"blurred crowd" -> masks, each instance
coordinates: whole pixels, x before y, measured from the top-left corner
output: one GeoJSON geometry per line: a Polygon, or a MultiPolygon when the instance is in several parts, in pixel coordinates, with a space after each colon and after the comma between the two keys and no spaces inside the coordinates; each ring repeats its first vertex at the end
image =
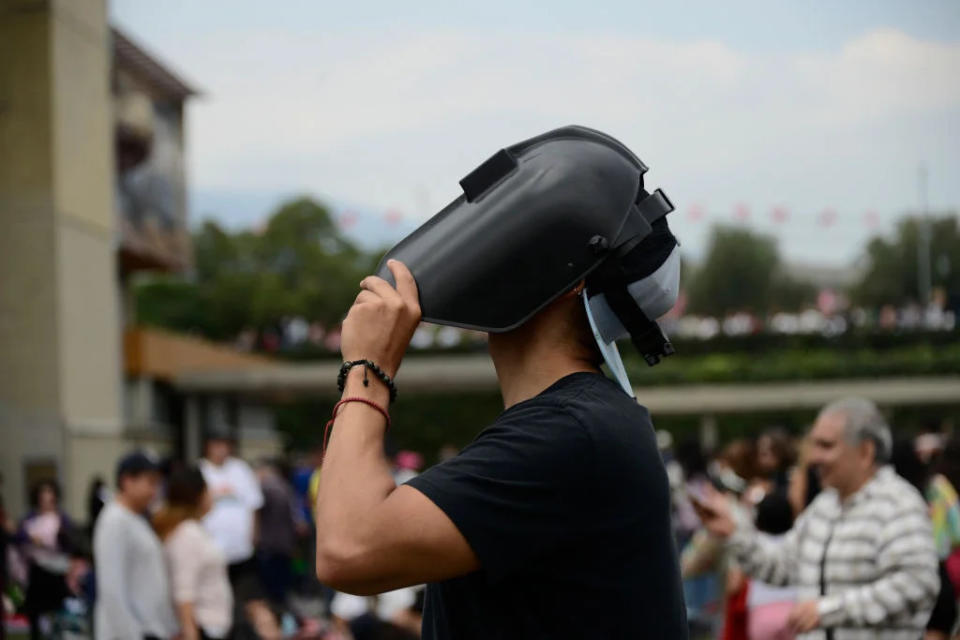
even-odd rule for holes
{"type": "MultiPolygon", "coordinates": [[[[311,510],[319,477],[320,451],[290,466],[283,460],[262,459],[251,465],[234,455],[231,439],[213,436],[205,442],[203,458],[192,465],[175,459],[158,460],[142,450],[131,452],[118,461],[113,484],[97,477],[89,487],[86,523],[75,522],[61,507],[61,487],[52,479],[39,481],[31,490],[30,510],[18,523],[0,510],[4,628],[31,638],[69,638],[248,639],[401,640],[419,638],[423,599],[422,588],[403,589],[369,598],[337,593],[317,582],[313,565],[315,532],[311,510]]],[[[396,481],[405,482],[423,468],[423,456],[410,450],[393,453],[396,481]]]]}
{"type": "MultiPolygon", "coordinates": [[[[788,640],[827,623],[837,632],[833,637],[907,638],[923,627],[925,640],[958,639],[957,595],[960,591],[960,438],[935,425],[909,437],[894,437],[871,402],[855,400],[824,411],[806,435],[771,427],[756,438],[732,440],[714,452],[705,452],[698,441],[675,442],[668,432],[657,433],[671,486],[673,523],[680,557],[692,639],[788,640]]],[[[8,629],[21,628],[33,638],[229,638],[418,639],[423,602],[422,588],[401,589],[369,598],[334,592],[315,580],[313,506],[319,476],[320,452],[295,463],[263,459],[252,465],[235,456],[231,440],[214,436],[206,441],[203,458],[192,465],[178,460],[159,461],[138,450],[119,459],[112,483],[98,477],[89,487],[87,522],[77,523],[62,510],[58,483],[46,479],[32,487],[30,512],[17,522],[2,514],[4,606],[8,629]]],[[[418,452],[392,452],[397,483],[414,477],[425,462],[418,452]]],[[[457,452],[445,446],[442,459],[457,452]]]]}
{"type": "Polygon", "coordinates": [[[777,311],[766,316],[744,311],[720,317],[689,314],[668,318],[663,322],[670,335],[686,339],[709,340],[718,336],[734,337],[764,333],[776,335],[820,335],[833,338],[851,332],[950,332],[956,328],[956,313],[947,307],[942,295],[925,308],[915,304],[898,307],[890,304],[874,309],[850,306],[842,296],[826,292],[821,294],[822,301],[820,305],[796,312],[777,311]]]}
{"type": "MultiPolygon", "coordinates": [[[[796,312],[778,311],[766,315],[743,311],[721,317],[683,313],[684,302],[661,320],[669,335],[682,339],[709,340],[719,336],[734,337],[764,333],[774,335],[819,335],[833,338],[851,332],[949,332],[957,329],[956,313],[949,306],[945,295],[940,289],[926,308],[914,303],[900,306],[889,304],[874,309],[852,306],[844,295],[825,289],[819,296],[817,305],[796,312]]],[[[282,317],[277,323],[256,330],[251,327],[240,332],[233,343],[242,351],[260,351],[268,353],[291,352],[302,350],[337,352],[340,346],[340,327],[324,327],[321,323],[298,316],[282,317]]],[[[413,350],[481,349],[486,342],[486,334],[458,328],[421,324],[411,342],[413,350]]]]}
{"type": "Polygon", "coordinates": [[[831,436],[822,416],[807,435],[794,435],[781,428],[771,427],[758,437],[733,440],[708,456],[695,440],[675,445],[667,432],[657,434],[670,479],[674,520],[692,638],[721,638],[725,640],[790,640],[804,630],[801,603],[808,599],[815,604],[817,628],[832,626],[831,635],[814,635],[809,637],[917,638],[922,627],[924,640],[959,638],[957,597],[960,592],[960,436],[944,434],[938,424],[917,435],[897,438],[878,429],[873,435],[869,429],[872,404],[863,400],[862,436],[850,435],[848,423],[831,436]],[[875,437],[874,464],[862,464],[852,443],[875,437]]]}

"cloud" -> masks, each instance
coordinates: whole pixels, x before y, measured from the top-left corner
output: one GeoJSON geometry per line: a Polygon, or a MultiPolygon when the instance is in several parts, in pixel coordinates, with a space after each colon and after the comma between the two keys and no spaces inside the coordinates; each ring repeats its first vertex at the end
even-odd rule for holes
{"type": "Polygon", "coordinates": [[[202,42],[185,42],[175,57],[209,94],[191,107],[189,129],[194,184],[204,188],[309,189],[376,206],[397,207],[424,216],[455,195],[457,179],[500,146],[561,124],[578,123],[608,130],[634,148],[682,201],[696,200],[724,208],[744,199],[758,207],[778,203],[818,211],[823,206],[896,212],[914,198],[913,177],[898,178],[922,159],[933,160],[944,176],[938,197],[948,205],[960,203],[960,192],[949,176],[960,170],[960,43],[924,42],[893,29],[878,29],[859,36],[835,51],[772,54],[746,53],[717,41],[684,42],[609,35],[479,33],[462,31],[294,36],[284,32],[217,33],[202,42]]]}

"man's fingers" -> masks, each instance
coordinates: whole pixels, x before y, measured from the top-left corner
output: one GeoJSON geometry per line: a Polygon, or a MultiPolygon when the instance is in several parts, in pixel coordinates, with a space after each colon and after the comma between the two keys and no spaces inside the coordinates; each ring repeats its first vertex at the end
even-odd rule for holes
{"type": "Polygon", "coordinates": [[[376,276],[368,276],[362,280],[360,284],[361,288],[374,294],[387,301],[399,300],[399,293],[386,281],[376,276]]]}
{"type": "Polygon", "coordinates": [[[711,511],[708,505],[703,502],[699,497],[693,495],[689,495],[690,502],[698,516],[702,519],[706,516],[711,514],[711,511]]]}
{"type": "Polygon", "coordinates": [[[802,633],[813,629],[816,623],[816,612],[806,605],[806,603],[801,603],[794,606],[788,615],[787,624],[791,631],[798,633],[802,633]]]}
{"type": "Polygon", "coordinates": [[[355,300],[354,304],[357,305],[366,303],[373,302],[381,298],[376,294],[371,291],[365,289],[360,291],[355,300]]]}
{"type": "Polygon", "coordinates": [[[789,613],[787,619],[787,624],[789,628],[793,631],[797,631],[797,607],[795,606],[789,613]]]}
{"type": "Polygon", "coordinates": [[[711,484],[705,484],[704,489],[704,495],[709,504],[715,505],[725,500],[725,496],[711,484]]]}
{"type": "Polygon", "coordinates": [[[412,308],[419,307],[419,301],[417,284],[411,272],[402,262],[395,260],[389,260],[387,265],[393,275],[397,285],[396,289],[405,303],[412,308]]]}

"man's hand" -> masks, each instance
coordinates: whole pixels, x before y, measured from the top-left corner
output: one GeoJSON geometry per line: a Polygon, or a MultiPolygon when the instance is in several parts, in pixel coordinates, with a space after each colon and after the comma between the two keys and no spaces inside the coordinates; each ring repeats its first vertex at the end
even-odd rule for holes
{"type": "Polygon", "coordinates": [[[417,286],[412,274],[404,264],[394,259],[387,262],[397,284],[396,289],[379,277],[369,276],[361,282],[361,290],[343,323],[341,341],[341,350],[344,360],[370,360],[379,366],[391,377],[395,376],[405,352],[421,318],[417,286]]]}
{"type": "Polygon", "coordinates": [[[820,624],[820,616],[817,600],[808,600],[796,604],[791,611],[788,616],[787,622],[789,629],[795,633],[804,633],[817,628],[820,624]]]}
{"type": "Polygon", "coordinates": [[[689,495],[691,502],[702,523],[711,534],[721,538],[727,538],[735,531],[736,525],[731,514],[729,502],[723,494],[708,486],[702,496],[689,495]]]}

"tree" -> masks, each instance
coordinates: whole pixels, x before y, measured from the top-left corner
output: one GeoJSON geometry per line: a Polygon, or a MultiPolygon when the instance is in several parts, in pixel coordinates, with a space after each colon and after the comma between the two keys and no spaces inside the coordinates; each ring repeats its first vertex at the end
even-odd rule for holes
{"type": "MultiPolygon", "coordinates": [[[[877,236],[869,241],[864,254],[866,268],[861,279],[851,290],[853,300],[859,304],[876,307],[886,304],[901,305],[919,300],[918,265],[918,242],[919,226],[917,217],[906,217],[900,221],[892,238],[877,236]]],[[[960,295],[960,225],[955,213],[931,219],[931,286],[944,288],[947,294],[953,296],[960,295]]]]}
{"type": "Polygon", "coordinates": [[[765,312],[774,307],[796,309],[813,299],[815,292],[811,285],[791,278],[783,272],[777,244],[773,238],[746,229],[722,226],[715,226],[713,231],[704,262],[690,277],[688,290],[691,312],[719,316],[738,311],[765,312]]]}
{"type": "Polygon", "coordinates": [[[262,233],[247,231],[230,233],[211,221],[206,221],[194,235],[195,273],[193,282],[172,278],[161,278],[142,283],[136,291],[138,321],[182,331],[196,332],[212,339],[232,339],[244,328],[262,328],[275,325],[284,317],[298,316],[330,326],[340,322],[355,297],[360,279],[375,267],[374,257],[361,251],[342,235],[324,206],[308,198],[300,198],[281,205],[270,217],[262,233]]]}

